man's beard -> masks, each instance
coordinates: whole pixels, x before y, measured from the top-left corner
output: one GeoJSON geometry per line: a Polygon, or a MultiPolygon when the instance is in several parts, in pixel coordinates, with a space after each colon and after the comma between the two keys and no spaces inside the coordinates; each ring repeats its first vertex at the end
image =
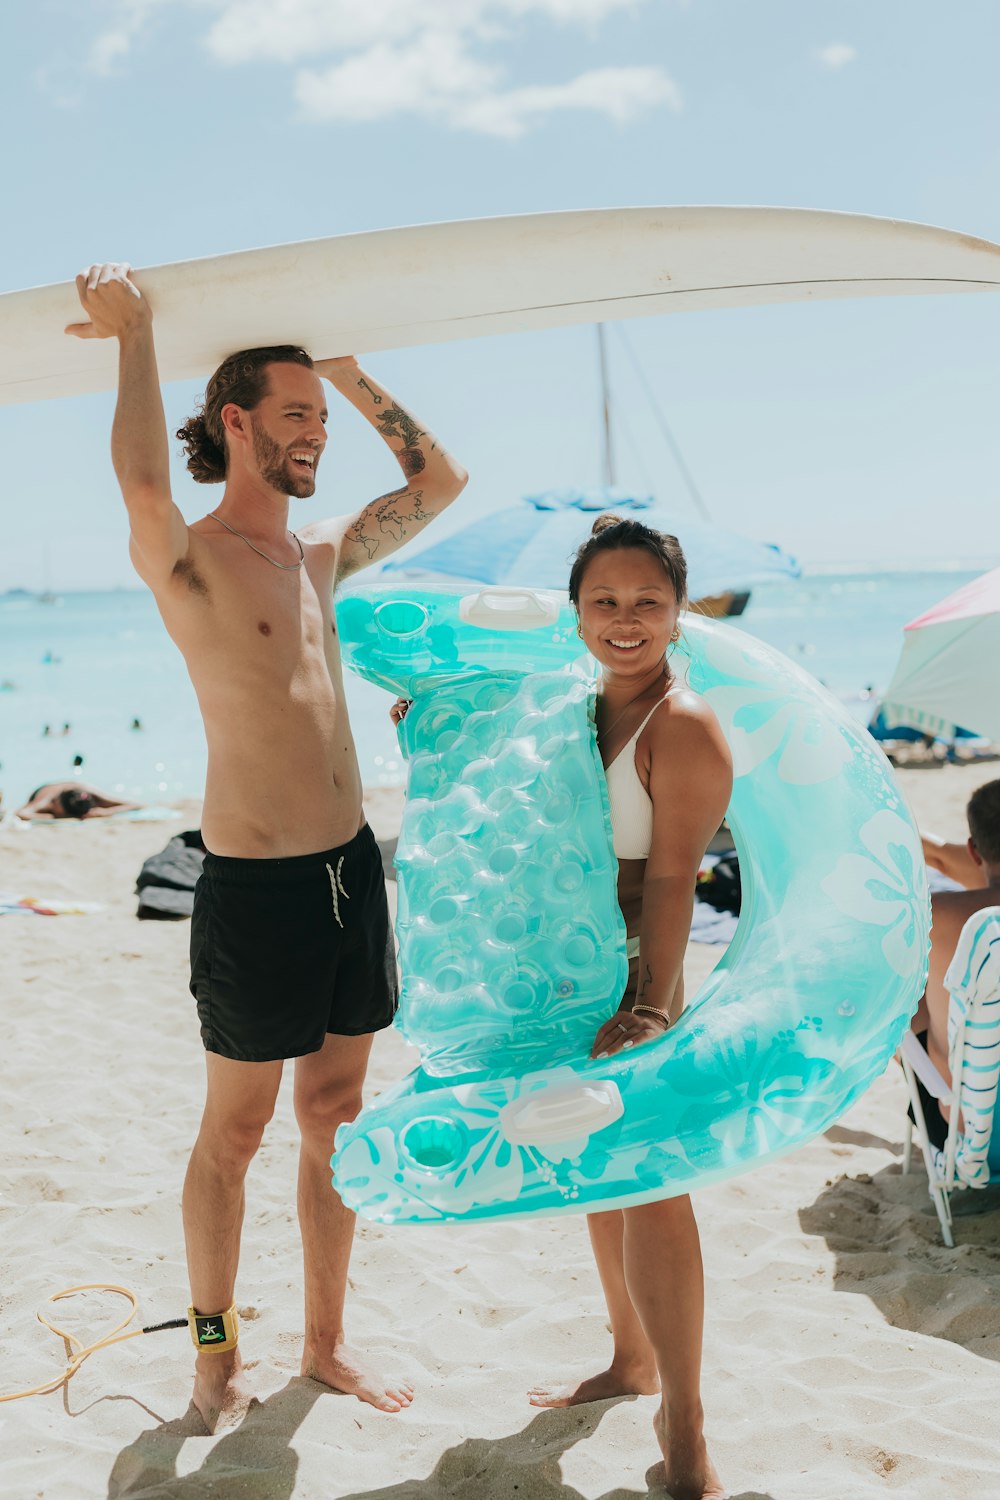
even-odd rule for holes
{"type": "Polygon", "coordinates": [[[253,451],[260,476],[271,488],[282,494],[300,498],[310,497],[315,492],[315,479],[313,474],[298,474],[291,467],[291,460],[251,412],[250,421],[253,443],[253,451]]]}

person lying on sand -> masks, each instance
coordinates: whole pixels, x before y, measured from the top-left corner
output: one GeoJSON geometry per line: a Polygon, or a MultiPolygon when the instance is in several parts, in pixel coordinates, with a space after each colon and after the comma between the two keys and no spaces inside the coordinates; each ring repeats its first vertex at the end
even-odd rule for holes
{"type": "MultiPolygon", "coordinates": [[[[931,898],[932,916],[931,945],[927,989],[911,1022],[911,1029],[923,1039],[929,1057],[948,1084],[952,1081],[948,1060],[948,1027],[949,995],[943,981],[966,920],[981,909],[1000,904],[1000,779],[986,783],[973,793],[966,808],[969,836],[965,845],[948,842],[933,835],[922,836],[926,863],[966,887],[962,890],[934,892],[931,898]]],[[[921,1096],[931,1142],[943,1148],[950,1111],[922,1089],[921,1096]]]]}
{"type": "Polygon", "coordinates": [[[140,804],[113,797],[79,780],[43,784],[32,794],[27,803],[16,811],[16,816],[26,821],[64,819],[80,820],[103,817],[138,808],[140,804]]]}
{"type": "Polygon", "coordinates": [[[178,431],[195,481],[225,486],[216,509],[189,526],[171,497],[168,440],[157,372],[151,308],[124,263],[94,265],[76,281],[87,322],[66,329],[78,337],[116,338],[120,352],[118,400],[112,433],[112,457],[130,520],[132,563],[154,595],[166,628],[185,658],[204,718],[209,753],[202,830],[208,853],[196,891],[191,935],[192,979],[208,1066],[205,1111],[184,1184],[183,1210],[197,1360],[193,1400],[210,1429],[241,1414],[252,1400],[237,1344],[234,1292],[244,1209],[244,1179],[273,1112],[285,1060],[295,1058],[295,1111],[300,1133],[298,1212],[304,1253],[305,1339],[301,1373],[391,1413],[410,1405],[412,1388],[377,1372],[344,1342],[343,1310],[355,1220],[331,1187],[329,1163],[338,1126],[356,1116],[374,1033],[391,1024],[397,1003],[395,955],[379,849],[363,814],[360,772],[345,702],[332,592],[341,581],[412,539],[463,491],[467,472],[352,356],[315,361],[300,347],[283,344],[230,354],[210,379],[202,409],[178,431]],[[404,483],[352,514],[290,530],[289,501],[312,497],[327,441],[324,380],[371,424],[399,463],[404,483]]]}

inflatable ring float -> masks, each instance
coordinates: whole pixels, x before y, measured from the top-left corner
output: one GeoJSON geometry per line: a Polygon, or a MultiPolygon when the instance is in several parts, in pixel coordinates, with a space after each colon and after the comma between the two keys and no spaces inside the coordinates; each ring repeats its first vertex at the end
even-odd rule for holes
{"type": "Polygon", "coordinates": [[[347,1205],[369,1220],[420,1223],[602,1210],[665,1198],[754,1167],[826,1130],[887,1066],[925,986],[930,912],[919,836],[881,751],[835,699],[780,653],[731,627],[689,616],[673,664],[714,709],[733,752],[736,773],[729,819],[740,862],[743,899],[737,935],[709,978],[664,1038],[600,1061],[588,1057],[595,1032],[619,1003],[627,972],[606,792],[594,731],[594,679],[565,596],[507,589],[407,594],[381,586],[339,597],[336,614],[346,662],[365,678],[414,701],[399,730],[408,765],[407,795],[397,852],[402,1032],[421,1050],[421,1065],[337,1132],[333,1182],[347,1205]]]}

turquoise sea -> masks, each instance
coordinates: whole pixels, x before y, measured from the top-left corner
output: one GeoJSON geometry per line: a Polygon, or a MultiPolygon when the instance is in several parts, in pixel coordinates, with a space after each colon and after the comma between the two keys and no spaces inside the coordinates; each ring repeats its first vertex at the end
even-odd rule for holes
{"type": "MultiPolygon", "coordinates": [[[[106,790],[153,803],[202,794],[206,752],[196,700],[180,657],[164,631],[152,599],[145,591],[67,593],[51,603],[23,594],[0,595],[0,781],[5,807],[18,806],[39,783],[78,775],[106,790]]],[[[865,721],[871,714],[870,690],[877,692],[887,684],[900,651],[903,624],[976,575],[969,570],[806,574],[799,582],[757,588],[738,626],[778,647],[824,682],[865,721]]],[[[404,774],[387,714],[389,696],[349,675],[348,690],[363,779],[368,786],[401,782],[404,774]]]]}

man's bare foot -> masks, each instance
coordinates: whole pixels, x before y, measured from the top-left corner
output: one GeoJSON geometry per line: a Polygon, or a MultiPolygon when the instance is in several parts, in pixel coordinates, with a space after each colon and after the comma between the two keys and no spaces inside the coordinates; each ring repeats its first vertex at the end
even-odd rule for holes
{"type": "Polygon", "coordinates": [[[407,1408],[411,1404],[414,1393],[413,1388],[407,1381],[385,1380],[345,1344],[341,1343],[328,1350],[305,1349],[300,1373],[344,1394],[351,1394],[385,1412],[396,1413],[407,1408]]]}
{"type": "Polygon", "coordinates": [[[194,1389],[192,1399],[210,1433],[214,1433],[218,1428],[231,1426],[239,1421],[256,1399],[250,1387],[238,1353],[236,1350],[226,1354],[201,1354],[197,1357],[194,1389]]]}
{"type": "Polygon", "coordinates": [[[725,1489],[708,1454],[702,1430],[700,1410],[693,1419],[680,1420],[667,1416],[662,1402],[653,1419],[654,1432],[663,1455],[665,1487],[673,1500],[725,1500],[725,1489]]]}
{"type": "Polygon", "coordinates": [[[655,1364],[651,1361],[647,1363],[622,1364],[614,1363],[605,1371],[578,1383],[556,1388],[536,1387],[528,1392],[529,1403],[537,1407],[561,1408],[628,1395],[650,1395],[659,1393],[660,1384],[655,1364]]]}

